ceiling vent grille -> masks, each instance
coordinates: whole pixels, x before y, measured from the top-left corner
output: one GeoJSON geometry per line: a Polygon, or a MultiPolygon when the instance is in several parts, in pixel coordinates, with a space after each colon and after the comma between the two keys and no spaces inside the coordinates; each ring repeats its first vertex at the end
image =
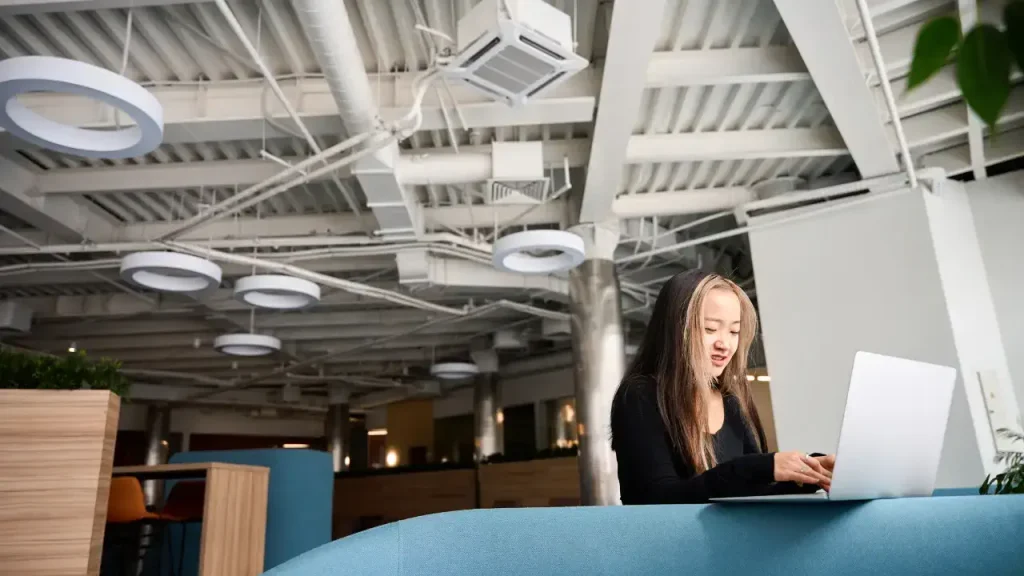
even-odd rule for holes
{"type": "Polygon", "coordinates": [[[493,142],[492,147],[492,177],[488,182],[488,202],[492,204],[521,204],[530,205],[541,204],[546,201],[549,190],[549,179],[544,175],[543,154],[543,146],[541,142],[493,142]]]}
{"type": "Polygon", "coordinates": [[[458,22],[458,53],[452,60],[445,73],[512,105],[519,105],[556,85],[576,72],[587,67],[588,62],[573,51],[572,24],[569,15],[541,0],[483,0],[458,22]]]}

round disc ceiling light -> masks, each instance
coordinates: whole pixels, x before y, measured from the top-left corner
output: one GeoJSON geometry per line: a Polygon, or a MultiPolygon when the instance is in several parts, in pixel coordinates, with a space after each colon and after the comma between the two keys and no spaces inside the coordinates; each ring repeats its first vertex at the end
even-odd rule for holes
{"type": "Polygon", "coordinates": [[[503,271],[527,274],[546,274],[570,270],[583,262],[585,255],[584,240],[578,235],[571,232],[559,230],[529,230],[508,235],[501,238],[494,244],[493,259],[494,266],[503,271]]]}
{"type": "Polygon", "coordinates": [[[478,366],[472,363],[454,362],[446,362],[432,365],[430,371],[432,376],[440,380],[457,380],[469,378],[477,375],[480,371],[478,366]]]}
{"type": "Polygon", "coordinates": [[[220,352],[227,355],[252,357],[268,355],[281,350],[281,341],[277,338],[272,336],[255,334],[230,334],[217,337],[214,341],[214,348],[220,352]]]}
{"type": "Polygon", "coordinates": [[[261,308],[283,310],[294,310],[307,307],[319,301],[321,294],[320,288],[316,283],[303,279],[285,275],[265,274],[267,275],[254,275],[239,279],[235,285],[234,294],[236,299],[249,305],[261,308]]]}
{"type": "Polygon", "coordinates": [[[0,126],[23,140],[52,151],[89,158],[116,159],[144,156],[157,148],[163,140],[163,111],[160,102],[145,88],[121,75],[87,63],[61,58],[41,56],[27,56],[0,61],[0,126]],[[115,108],[132,119],[124,122],[125,128],[117,130],[90,130],[64,124],[45,117],[29,108],[18,100],[18,96],[35,92],[53,92],[87,97],[115,108]]]}
{"type": "Polygon", "coordinates": [[[219,286],[222,276],[222,270],[218,265],[208,260],[187,254],[154,251],[130,254],[122,259],[120,273],[123,280],[158,291],[185,294],[199,294],[219,286]]]}

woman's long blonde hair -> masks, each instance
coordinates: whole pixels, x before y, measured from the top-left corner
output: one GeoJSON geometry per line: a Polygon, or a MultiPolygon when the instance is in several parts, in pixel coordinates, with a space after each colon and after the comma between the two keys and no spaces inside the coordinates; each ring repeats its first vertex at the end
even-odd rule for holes
{"type": "Polygon", "coordinates": [[[716,385],[724,397],[733,396],[738,402],[747,427],[761,451],[766,450],[762,425],[746,377],[748,355],[757,329],[757,316],[752,302],[738,285],[723,276],[696,271],[677,274],[662,287],[652,312],[652,317],[641,345],[623,380],[622,387],[639,379],[653,379],[657,384],[657,396],[659,411],[675,447],[699,474],[717,465],[712,436],[707,427],[708,411],[703,390],[716,385]],[[708,295],[715,290],[729,290],[738,297],[741,308],[741,324],[737,350],[720,377],[714,378],[707,363],[702,335],[704,330],[703,305],[708,295]]]}

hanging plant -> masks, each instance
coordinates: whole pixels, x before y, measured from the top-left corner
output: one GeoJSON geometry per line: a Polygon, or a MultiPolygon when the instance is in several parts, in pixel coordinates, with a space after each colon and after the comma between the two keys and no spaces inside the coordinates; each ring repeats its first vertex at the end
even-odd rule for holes
{"type": "Polygon", "coordinates": [[[908,91],[926,82],[951,60],[955,62],[955,77],[966,104],[993,130],[1009,97],[1011,88],[1010,75],[1014,65],[1024,73],[1024,0],[1011,0],[1003,11],[1004,30],[987,23],[978,24],[962,36],[960,22],[955,16],[944,16],[930,21],[921,28],[916,39],[907,85],[908,91]]]}
{"type": "Polygon", "coordinates": [[[0,389],[49,389],[76,390],[83,389],[108,390],[124,398],[129,394],[130,383],[120,371],[120,363],[106,358],[91,362],[84,352],[79,351],[62,357],[32,354],[16,350],[0,347],[0,389]]]}

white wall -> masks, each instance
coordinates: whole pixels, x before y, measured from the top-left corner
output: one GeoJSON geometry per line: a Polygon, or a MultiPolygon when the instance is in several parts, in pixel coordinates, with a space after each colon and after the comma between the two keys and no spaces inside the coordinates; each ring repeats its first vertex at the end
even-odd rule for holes
{"type": "MultiPolygon", "coordinates": [[[[861,350],[955,366],[960,364],[938,268],[923,194],[910,191],[876,201],[751,232],[750,237],[768,368],[772,377],[772,401],[780,450],[834,451],[837,444],[854,354],[861,350]]],[[[961,380],[956,389],[938,477],[939,486],[973,486],[981,483],[984,473],[961,380]]]]}
{"type": "Polygon", "coordinates": [[[966,184],[967,196],[974,216],[977,235],[984,261],[989,285],[998,318],[1000,332],[1008,357],[1010,376],[1019,409],[1024,413],[1024,171],[1018,171],[966,184]]]}

